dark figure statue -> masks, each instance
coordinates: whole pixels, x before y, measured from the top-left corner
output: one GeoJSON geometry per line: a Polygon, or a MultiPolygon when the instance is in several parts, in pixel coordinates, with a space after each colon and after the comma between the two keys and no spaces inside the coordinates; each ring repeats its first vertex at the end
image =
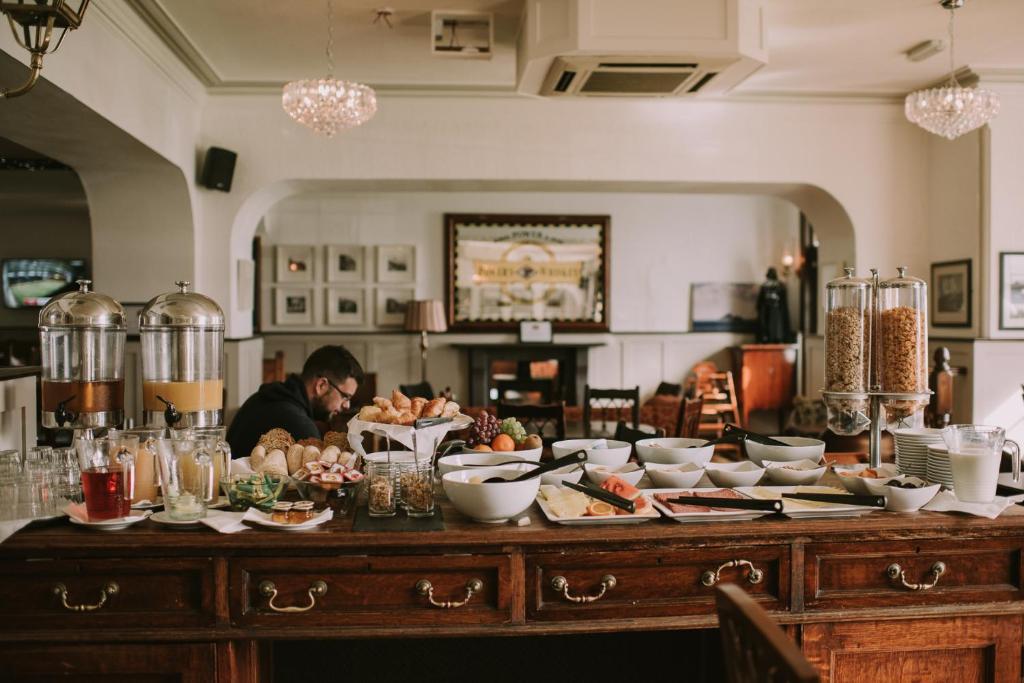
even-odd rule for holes
{"type": "Polygon", "coordinates": [[[773,267],[768,269],[766,276],[767,280],[760,289],[757,301],[758,320],[756,338],[757,343],[784,343],[789,342],[791,338],[790,323],[785,285],[779,281],[777,271],[773,267]]]}

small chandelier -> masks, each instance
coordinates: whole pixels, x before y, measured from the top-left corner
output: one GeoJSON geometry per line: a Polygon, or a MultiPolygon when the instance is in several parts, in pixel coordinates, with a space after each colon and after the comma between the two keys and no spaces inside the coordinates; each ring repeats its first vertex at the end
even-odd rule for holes
{"type": "Polygon", "coordinates": [[[941,0],[942,7],[950,11],[949,25],[950,51],[950,78],[948,83],[940,87],[912,92],[905,98],[905,114],[908,120],[934,134],[953,140],[988,123],[999,113],[1000,101],[997,94],[987,89],[962,87],[955,76],[954,29],[955,10],[963,6],[964,0],[941,0]]]}
{"type": "Polygon", "coordinates": [[[77,10],[72,9],[65,0],[14,0],[12,1],[0,1],[0,12],[6,15],[16,42],[31,53],[30,68],[31,72],[28,80],[19,87],[8,89],[0,88],[0,99],[17,97],[23,95],[33,88],[38,79],[43,66],[43,56],[57,50],[60,46],[67,31],[77,29],[91,0],[80,0],[77,10]],[[56,28],[60,35],[53,41],[53,34],[56,28]]]}
{"type": "Polygon", "coordinates": [[[377,110],[376,96],[373,89],[365,85],[333,78],[334,63],[333,56],[333,5],[332,0],[327,0],[327,23],[328,39],[326,49],[328,72],[324,78],[293,81],[284,86],[282,94],[282,104],[284,111],[296,121],[329,138],[339,130],[359,126],[373,117],[377,110]]]}

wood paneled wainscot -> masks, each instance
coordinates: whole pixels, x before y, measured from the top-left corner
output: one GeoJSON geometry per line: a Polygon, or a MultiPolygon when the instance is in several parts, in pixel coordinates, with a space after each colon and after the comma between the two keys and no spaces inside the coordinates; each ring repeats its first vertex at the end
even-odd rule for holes
{"type": "Polygon", "coordinates": [[[853,519],[790,520],[779,518],[701,525],[659,521],[633,526],[564,527],[550,524],[534,510],[529,527],[474,524],[443,503],[446,531],[417,533],[352,532],[352,518],[339,518],[311,533],[285,534],[256,530],[238,534],[168,530],[147,521],[117,534],[95,533],[58,520],[23,530],[0,545],[0,650],[13,680],[116,675],[129,680],[265,681],[262,645],[277,639],[528,635],[715,628],[714,585],[728,581],[744,587],[798,642],[826,681],[977,681],[1020,682],[1024,602],[1021,573],[1024,509],[1014,507],[996,521],[935,513],[904,515],[880,512],[853,519]]]}

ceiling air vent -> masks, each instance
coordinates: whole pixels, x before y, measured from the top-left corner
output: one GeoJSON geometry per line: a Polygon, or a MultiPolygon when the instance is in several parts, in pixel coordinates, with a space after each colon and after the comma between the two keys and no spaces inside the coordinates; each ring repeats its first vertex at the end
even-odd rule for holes
{"type": "Polygon", "coordinates": [[[717,71],[709,71],[696,62],[677,62],[648,60],[628,62],[620,61],[605,61],[597,57],[560,57],[555,59],[548,74],[542,94],[550,95],[603,96],[676,96],[695,93],[717,75],[717,71]]]}

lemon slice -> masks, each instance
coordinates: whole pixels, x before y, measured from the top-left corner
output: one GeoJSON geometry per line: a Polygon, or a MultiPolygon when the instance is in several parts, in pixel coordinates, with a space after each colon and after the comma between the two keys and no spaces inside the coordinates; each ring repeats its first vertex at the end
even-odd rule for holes
{"type": "Polygon", "coordinates": [[[586,516],[613,516],[615,513],[614,507],[609,504],[601,501],[596,501],[587,506],[586,516]]]}

